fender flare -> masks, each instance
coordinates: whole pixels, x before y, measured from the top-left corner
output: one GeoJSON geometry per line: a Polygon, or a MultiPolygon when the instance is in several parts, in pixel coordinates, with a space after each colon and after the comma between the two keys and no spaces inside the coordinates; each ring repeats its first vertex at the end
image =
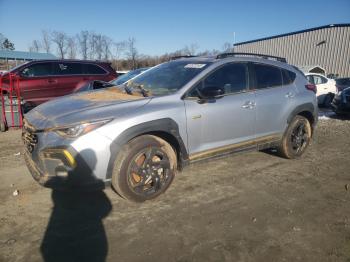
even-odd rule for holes
{"type": "Polygon", "coordinates": [[[176,143],[175,148],[176,146],[180,170],[188,161],[188,153],[185,145],[181,137],[179,132],[179,128],[177,124],[173,119],[167,118],[162,119],[154,120],[142,123],[129,128],[124,131],[111,143],[110,150],[111,154],[108,165],[107,170],[106,179],[110,179],[112,176],[114,166],[114,162],[118,154],[123,146],[131,140],[136,137],[146,134],[151,134],[156,135],[159,133],[166,134],[172,141],[176,143]]]}
{"type": "Polygon", "coordinates": [[[306,103],[298,106],[290,113],[287,119],[287,126],[288,126],[295,116],[303,112],[307,112],[311,114],[312,116],[312,130],[314,130],[318,120],[318,107],[314,108],[316,107],[311,103],[306,103]]]}

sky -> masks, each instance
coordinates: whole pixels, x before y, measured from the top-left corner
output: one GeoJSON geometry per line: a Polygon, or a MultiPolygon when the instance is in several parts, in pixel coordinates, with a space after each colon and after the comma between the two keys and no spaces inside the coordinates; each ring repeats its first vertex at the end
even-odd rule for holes
{"type": "Polygon", "coordinates": [[[115,41],[121,41],[133,36],[136,40],[136,47],[140,53],[150,55],[160,55],[167,52],[172,52],[194,43],[199,46],[199,51],[218,49],[222,49],[224,42],[235,43],[324,25],[342,23],[350,23],[350,0],[302,0],[236,0],[143,0],[121,1],[115,0],[0,0],[0,32],[12,41],[15,45],[16,50],[27,51],[29,46],[34,39],[40,39],[41,30],[63,31],[70,35],[74,35],[82,30],[91,30],[109,36],[115,41]]]}

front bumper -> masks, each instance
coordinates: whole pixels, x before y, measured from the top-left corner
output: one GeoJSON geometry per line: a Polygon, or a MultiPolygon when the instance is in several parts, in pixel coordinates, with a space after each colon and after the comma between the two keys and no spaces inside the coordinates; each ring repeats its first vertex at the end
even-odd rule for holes
{"type": "Polygon", "coordinates": [[[85,138],[79,143],[79,139],[73,140],[65,139],[53,132],[45,132],[36,130],[28,127],[25,122],[22,135],[22,139],[25,145],[24,159],[29,170],[34,179],[40,184],[46,187],[57,189],[79,188],[84,189],[103,189],[106,183],[110,182],[105,180],[106,174],[104,167],[107,168],[107,164],[104,163],[105,156],[101,153],[110,151],[105,148],[109,145],[109,141],[105,139],[99,139],[99,143],[92,144],[91,141],[95,142],[100,137],[95,134],[93,139],[90,137],[85,138]]]}
{"type": "Polygon", "coordinates": [[[79,155],[75,155],[76,161],[76,166],[74,167],[70,166],[60,159],[52,159],[40,158],[40,162],[44,163],[45,169],[43,169],[32,159],[31,154],[28,150],[25,150],[24,155],[25,162],[33,178],[41,185],[45,187],[56,189],[74,189],[93,190],[97,190],[104,189],[105,185],[110,182],[105,182],[93,176],[91,171],[84,162],[84,160],[80,159],[79,155]],[[52,162],[50,167],[50,162],[52,162]]]}

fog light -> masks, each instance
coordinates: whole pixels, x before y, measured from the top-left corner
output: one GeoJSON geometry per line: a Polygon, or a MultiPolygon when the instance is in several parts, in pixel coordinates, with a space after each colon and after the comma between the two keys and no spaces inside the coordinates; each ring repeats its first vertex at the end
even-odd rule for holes
{"type": "Polygon", "coordinates": [[[51,148],[53,149],[48,149],[43,152],[42,153],[43,158],[48,159],[57,159],[62,161],[64,165],[65,165],[71,168],[75,168],[76,167],[76,163],[75,159],[72,155],[67,149],[57,148],[51,148]]]}
{"type": "Polygon", "coordinates": [[[76,162],[74,158],[68,150],[64,149],[63,152],[63,153],[65,156],[65,157],[69,163],[71,167],[74,167],[72,168],[76,167],[76,162]]]}

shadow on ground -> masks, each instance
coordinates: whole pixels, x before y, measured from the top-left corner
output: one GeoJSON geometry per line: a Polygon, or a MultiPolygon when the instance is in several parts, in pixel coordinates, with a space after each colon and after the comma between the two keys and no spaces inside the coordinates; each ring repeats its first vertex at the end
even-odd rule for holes
{"type": "Polygon", "coordinates": [[[52,198],[54,205],[52,213],[41,245],[41,252],[45,262],[63,262],[77,261],[105,261],[108,250],[108,245],[104,227],[101,220],[108,215],[112,208],[111,203],[103,191],[89,192],[67,192],[54,190],[52,193],[52,198]]]}
{"type": "Polygon", "coordinates": [[[53,203],[53,208],[40,249],[45,262],[96,261],[96,262],[105,261],[108,251],[108,245],[105,230],[102,221],[112,210],[112,205],[105,193],[101,190],[103,183],[95,178],[92,171],[96,164],[96,158],[95,153],[91,150],[85,150],[82,152],[89,161],[89,165],[85,162],[83,157],[79,154],[75,156],[76,161],[79,163],[75,169],[69,173],[67,178],[56,177],[47,183],[53,182],[58,185],[66,184],[73,187],[68,190],[53,190],[51,195],[53,203]],[[79,188],[73,189],[78,181],[93,182],[99,190],[91,190],[91,188],[79,188]]]}

